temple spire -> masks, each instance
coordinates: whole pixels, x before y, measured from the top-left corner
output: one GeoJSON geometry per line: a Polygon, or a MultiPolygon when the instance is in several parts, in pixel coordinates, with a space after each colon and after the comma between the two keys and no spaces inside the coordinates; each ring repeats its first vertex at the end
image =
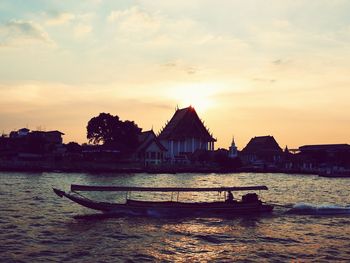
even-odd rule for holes
{"type": "Polygon", "coordinates": [[[231,146],[229,148],[229,155],[228,153],[229,158],[236,158],[238,155],[238,150],[235,144],[234,135],[232,139],[231,146]]]}
{"type": "Polygon", "coordinates": [[[289,150],[287,144],[284,150],[284,153],[289,153],[289,150]]]}
{"type": "Polygon", "coordinates": [[[233,135],[231,145],[234,145],[235,147],[235,142],[234,137],[233,135]]]}

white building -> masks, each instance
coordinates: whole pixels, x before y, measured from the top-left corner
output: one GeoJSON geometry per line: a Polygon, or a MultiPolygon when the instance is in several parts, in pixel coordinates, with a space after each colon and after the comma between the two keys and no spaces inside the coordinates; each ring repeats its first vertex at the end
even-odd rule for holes
{"type": "Polygon", "coordinates": [[[162,163],[164,159],[164,156],[166,152],[166,148],[160,143],[152,129],[151,131],[146,131],[141,133],[138,138],[139,142],[139,147],[136,149],[135,154],[135,158],[138,160],[143,162],[145,166],[152,165],[158,165],[162,163]]]}
{"type": "Polygon", "coordinates": [[[198,150],[214,151],[214,142],[216,141],[205,126],[198,116],[194,108],[192,106],[182,109],[177,109],[172,118],[161,131],[158,138],[163,146],[167,149],[166,158],[174,162],[183,160],[188,154],[193,153],[198,150]]]}

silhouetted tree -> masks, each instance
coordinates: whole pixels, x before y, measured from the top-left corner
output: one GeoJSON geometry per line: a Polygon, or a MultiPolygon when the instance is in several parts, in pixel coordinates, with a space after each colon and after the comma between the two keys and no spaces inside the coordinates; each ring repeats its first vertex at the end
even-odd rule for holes
{"type": "Polygon", "coordinates": [[[228,152],[227,150],[219,149],[219,150],[215,152],[213,161],[215,162],[223,168],[232,169],[236,169],[242,166],[241,160],[238,157],[234,158],[233,159],[228,157],[228,152]]]}
{"type": "Polygon", "coordinates": [[[88,122],[87,129],[87,138],[90,143],[97,144],[103,144],[108,146],[121,147],[125,146],[131,148],[135,148],[138,143],[138,136],[141,132],[142,129],[137,126],[133,121],[121,121],[118,116],[114,116],[108,113],[100,113],[98,117],[94,117],[88,122]]]}

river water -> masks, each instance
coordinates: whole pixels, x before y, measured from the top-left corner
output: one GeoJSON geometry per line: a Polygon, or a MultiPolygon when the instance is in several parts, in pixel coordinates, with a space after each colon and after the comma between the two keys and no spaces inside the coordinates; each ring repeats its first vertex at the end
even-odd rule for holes
{"type": "MultiPolygon", "coordinates": [[[[243,173],[239,174],[150,174],[100,175],[53,173],[9,173],[1,172],[0,180],[0,262],[236,262],[350,262],[350,179],[331,179],[308,175],[264,174],[243,173]],[[87,217],[81,216],[95,213],[93,211],[79,206],[64,198],[60,198],[53,193],[52,187],[68,190],[71,183],[96,185],[163,186],[194,187],[236,186],[251,185],[267,185],[270,191],[261,191],[262,200],[279,204],[272,214],[246,217],[240,216],[225,218],[207,217],[169,217],[165,215],[133,216],[119,216],[104,218],[92,216],[87,217]]],[[[199,193],[187,194],[183,193],[180,200],[218,200],[218,194],[199,193]]],[[[170,194],[141,196],[136,193],[130,198],[137,199],[171,199],[170,194]]],[[[109,200],[121,200],[126,197],[99,193],[93,197],[109,200]]]]}

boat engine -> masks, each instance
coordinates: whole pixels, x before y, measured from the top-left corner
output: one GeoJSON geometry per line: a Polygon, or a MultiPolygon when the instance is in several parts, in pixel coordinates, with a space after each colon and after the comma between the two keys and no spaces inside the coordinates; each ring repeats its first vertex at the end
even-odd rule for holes
{"type": "Polygon", "coordinates": [[[242,202],[247,203],[256,203],[260,202],[260,201],[257,194],[255,193],[249,193],[242,196],[242,202]]]}

